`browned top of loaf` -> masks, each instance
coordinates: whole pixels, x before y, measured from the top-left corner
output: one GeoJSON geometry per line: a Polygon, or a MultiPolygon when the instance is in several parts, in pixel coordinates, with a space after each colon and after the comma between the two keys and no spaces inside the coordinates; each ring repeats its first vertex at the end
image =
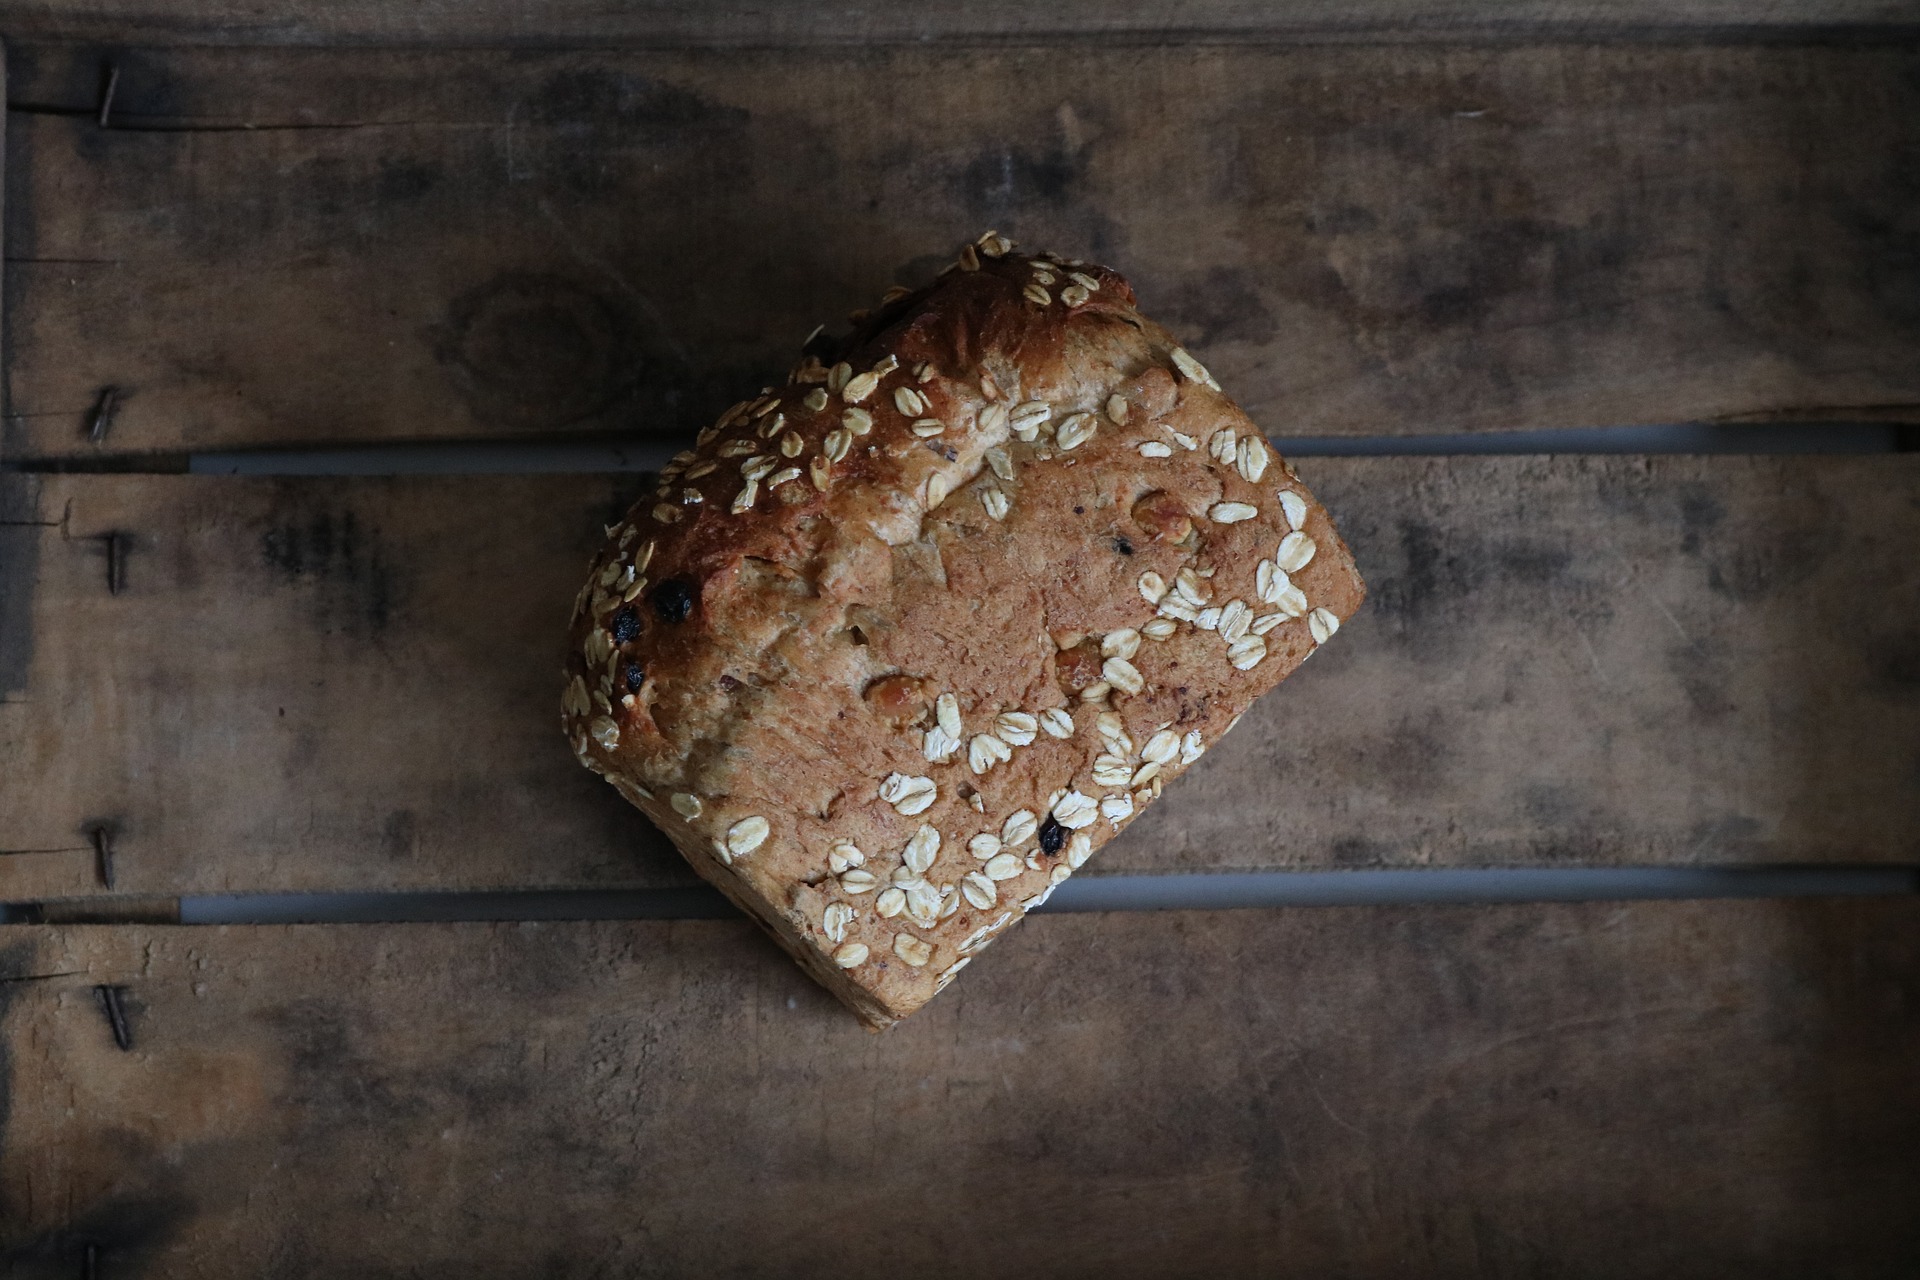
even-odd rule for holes
{"type": "MultiPolygon", "coordinates": [[[[979,271],[958,272],[885,308],[837,354],[855,377],[891,356],[899,367],[853,405],[831,392],[824,410],[809,413],[804,400],[832,371],[815,363],[820,383],[797,384],[734,407],[720,422],[738,422],[737,430],[712,432],[696,455],[708,459],[728,441],[753,441],[755,454],[807,472],[807,464],[850,407],[873,418],[871,433],[855,439],[823,491],[807,481],[765,496],[743,514],[730,509],[743,487],[738,461],[696,479],[672,484],[675,497],[696,488],[703,499],[676,518],[675,536],[663,540],[652,577],[682,573],[712,591],[747,558],[802,568],[841,530],[870,531],[891,546],[913,541],[919,535],[930,483],[939,476],[952,487],[979,471],[985,447],[1006,441],[1007,431],[978,431],[980,413],[990,405],[1042,399],[1060,406],[1103,394],[1115,368],[1139,363],[1149,345],[1131,288],[1118,275],[1097,266],[1083,272],[1102,286],[1076,307],[1038,306],[1021,292],[1029,258],[983,259],[979,271]],[[893,394],[904,387],[926,399],[924,410],[903,413],[893,394]],[[791,460],[776,447],[787,430],[797,434],[806,448],[791,460]],[[911,423],[938,420],[945,428],[938,436],[916,437],[911,423]],[[997,400],[982,393],[982,372],[996,383],[997,400]],[[782,431],[765,432],[775,417],[785,419],[782,431]]],[[[655,639],[662,657],[698,660],[698,631],[680,630],[655,639]]]]}
{"type": "Polygon", "coordinates": [[[749,905],[793,947],[826,956],[851,941],[869,943],[870,958],[844,975],[877,1000],[876,1022],[917,1007],[970,952],[969,937],[996,930],[1065,874],[1069,850],[1024,843],[1019,874],[965,894],[965,877],[985,866],[966,846],[1024,809],[1044,820],[1062,790],[1109,801],[1109,816],[1081,829],[1074,867],[1177,773],[1359,606],[1363,588],[1325,514],[1206,371],[1139,312],[1126,281],[1098,266],[971,252],[930,287],[893,299],[846,340],[797,366],[788,385],[733,407],[663,474],[660,489],[613,529],[576,615],[566,722],[577,751],[665,828],[698,868],[749,905]],[[952,900],[937,921],[875,909],[923,825],[939,835],[936,868],[920,878],[952,900]],[[858,847],[879,884],[860,894],[832,874],[831,852],[841,840],[858,847]],[[1291,576],[1260,569],[1297,524],[1318,552],[1291,576]],[[930,760],[940,694],[951,694],[964,726],[957,751],[930,760]],[[936,797],[922,809],[889,801],[883,784],[892,776],[933,779],[936,797]],[[1169,730],[1189,749],[1133,784],[1146,743],[1169,730]],[[1236,666],[1211,608],[1243,601],[1236,666]],[[1115,687],[1107,659],[1141,643],[1132,660],[1141,688],[1115,687]],[[893,950],[902,930],[931,945],[931,961],[911,965],[893,950]],[[1073,718],[1066,738],[1028,727],[1047,710],[1073,718]],[[1173,585],[1184,573],[1189,595],[1153,601],[1155,578],[1173,585]],[[822,924],[834,902],[856,917],[838,931],[822,924]],[[1174,634],[1141,640],[1138,629],[1158,616],[1174,634]],[[1245,640],[1249,617],[1266,617],[1260,646],[1245,640]]]}

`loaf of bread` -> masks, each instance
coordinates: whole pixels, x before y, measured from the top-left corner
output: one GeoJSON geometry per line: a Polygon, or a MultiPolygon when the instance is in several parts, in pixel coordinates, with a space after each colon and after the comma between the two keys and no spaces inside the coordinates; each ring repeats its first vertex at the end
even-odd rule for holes
{"type": "Polygon", "coordinates": [[[990,231],[926,288],[893,290],[841,340],[814,336],[784,385],[732,406],[661,472],[657,489],[610,530],[572,620],[562,721],[576,754],[660,826],[689,860],[871,1026],[882,1029],[915,1010],[1141,812],[1358,608],[1365,590],[1327,514],[1201,364],[1137,310],[1128,282],[1105,267],[1023,254],[990,231]]]}

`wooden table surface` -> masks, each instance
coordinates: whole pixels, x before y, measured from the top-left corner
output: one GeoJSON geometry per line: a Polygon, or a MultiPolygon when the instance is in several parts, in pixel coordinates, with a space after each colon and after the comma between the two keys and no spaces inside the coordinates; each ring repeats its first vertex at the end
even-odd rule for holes
{"type": "Polygon", "coordinates": [[[1920,464],[1910,454],[1390,456],[1410,436],[1685,423],[1920,423],[1920,14],[1862,0],[1804,7],[1369,0],[1333,8],[1123,0],[872,8],[430,4],[45,0],[0,6],[6,61],[4,416],[0,421],[0,899],[70,923],[0,924],[0,1277],[273,1275],[1913,1276],[1920,1258],[1920,903],[1895,898],[1099,912],[1035,917],[904,1027],[871,1037],[740,919],[205,927],[165,923],[190,895],[664,889],[695,881],[647,822],[573,762],[555,727],[557,648],[579,572],[639,474],[228,477],[188,473],[204,455],[320,446],[670,444],[779,371],[812,326],[920,278],[984,227],[1120,268],[1286,451],[1288,437],[1387,439],[1372,455],[1300,460],[1370,581],[1367,608],[1084,875],[1410,868],[1913,868],[1920,852],[1920,464]]]}

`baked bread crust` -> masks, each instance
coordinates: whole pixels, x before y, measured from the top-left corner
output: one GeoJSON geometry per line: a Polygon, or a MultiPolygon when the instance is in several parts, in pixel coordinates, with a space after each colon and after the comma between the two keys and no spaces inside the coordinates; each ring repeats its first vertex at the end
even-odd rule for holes
{"type": "Polygon", "coordinates": [[[578,756],[660,826],[699,872],[770,930],[803,966],[874,1027],[890,1026],[939,991],[991,938],[1033,908],[1356,611],[1365,589],[1327,514],[1199,362],[1138,311],[1129,284],[1105,267],[1021,254],[991,231],[927,288],[895,291],[843,341],[813,341],[786,385],[734,406],[663,471],[658,490],[609,531],[572,620],[562,724],[578,756]]]}

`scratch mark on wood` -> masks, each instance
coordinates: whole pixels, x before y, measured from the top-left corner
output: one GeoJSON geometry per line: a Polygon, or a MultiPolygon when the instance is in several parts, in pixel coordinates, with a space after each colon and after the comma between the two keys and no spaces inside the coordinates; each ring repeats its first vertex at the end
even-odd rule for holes
{"type": "Polygon", "coordinates": [[[1656,596],[1649,593],[1648,597],[1655,607],[1669,623],[1682,641],[1690,646],[1694,643],[1677,618],[1665,604],[1656,596]]]}
{"type": "Polygon", "coordinates": [[[1904,400],[1887,400],[1837,404],[1790,404],[1775,406],[1759,412],[1736,412],[1705,417],[1702,421],[1710,423],[1746,423],[1768,421],[1844,420],[1850,417],[1874,419],[1885,417],[1909,417],[1920,413],[1920,402],[1904,400]]]}
{"type": "Polygon", "coordinates": [[[1367,1136],[1364,1131],[1335,1113],[1316,1081],[1309,1078],[1309,1088],[1325,1114],[1338,1125],[1364,1140],[1367,1136]]]}
{"type": "Polygon", "coordinates": [[[13,984],[49,980],[72,976],[81,976],[85,973],[84,969],[43,974],[32,974],[8,976],[0,976],[0,984],[13,984]]]}
{"type": "Polygon", "coordinates": [[[110,116],[120,74],[117,64],[109,63],[106,68],[105,81],[98,113],[98,124],[101,129],[110,128],[110,116]]]}
{"type": "MultiPolygon", "coordinates": [[[[292,121],[211,123],[189,118],[147,117],[122,115],[113,125],[114,130],[124,132],[192,133],[337,132],[374,129],[439,128],[480,131],[498,128],[496,123],[404,119],[305,123],[292,121]]],[[[98,121],[99,108],[64,106],[46,103],[7,103],[6,110],[11,115],[57,118],[81,118],[98,121]]]]}
{"type": "MultiPolygon", "coordinates": [[[[46,418],[67,418],[88,413],[92,406],[83,406],[77,408],[53,410],[23,411],[8,411],[3,418],[8,421],[21,421],[46,418]]],[[[24,259],[8,258],[4,260],[7,265],[20,265],[67,264],[92,261],[91,260],[35,259],[24,259]]],[[[119,265],[108,260],[98,260],[102,265],[119,265]]]]}
{"type": "Polygon", "coordinates": [[[1583,629],[1575,628],[1576,632],[1589,659],[1597,679],[1604,685],[1609,683],[1596,652],[1589,637],[1583,629]]]}

